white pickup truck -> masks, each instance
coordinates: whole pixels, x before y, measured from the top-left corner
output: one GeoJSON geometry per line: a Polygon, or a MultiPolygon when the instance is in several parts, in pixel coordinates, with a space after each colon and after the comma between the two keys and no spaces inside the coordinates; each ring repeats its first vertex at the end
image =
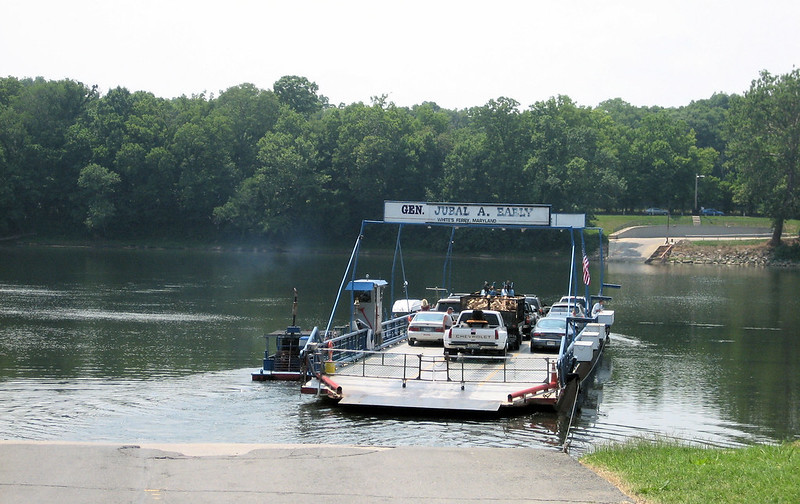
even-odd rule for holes
{"type": "Polygon", "coordinates": [[[476,354],[477,353],[496,353],[503,356],[506,352],[508,347],[508,333],[501,313],[497,311],[483,310],[463,310],[455,324],[446,331],[444,338],[444,355],[451,355],[459,352],[476,354]]]}

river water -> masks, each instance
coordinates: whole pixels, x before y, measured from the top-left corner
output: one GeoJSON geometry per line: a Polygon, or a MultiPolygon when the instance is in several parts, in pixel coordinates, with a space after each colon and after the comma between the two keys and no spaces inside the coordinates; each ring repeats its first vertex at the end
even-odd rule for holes
{"type": "MultiPolygon", "coordinates": [[[[579,454],[598,444],[640,436],[656,436],[721,446],[800,439],[800,271],[691,265],[607,264],[605,281],[622,285],[608,306],[617,311],[610,344],[579,415],[572,422],[549,413],[529,412],[496,419],[347,411],[300,393],[297,383],[251,382],[250,373],[260,368],[264,347],[263,334],[290,324],[293,287],[299,291],[298,325],[306,329],[326,323],[350,254],[328,254],[104,249],[11,246],[0,248],[0,439],[117,442],[333,443],[388,446],[409,445],[558,448],[566,442],[579,454]]],[[[563,257],[456,258],[452,267],[455,290],[476,290],[486,281],[514,280],[518,292],[536,293],[549,304],[566,291],[569,266],[563,257]]],[[[425,288],[443,284],[443,263],[438,256],[406,257],[394,274],[407,279],[411,297],[436,297],[425,288]]],[[[360,259],[359,273],[387,279],[393,274],[391,257],[376,254],[360,259]]],[[[599,280],[598,264],[591,264],[593,283],[599,280]]]]}

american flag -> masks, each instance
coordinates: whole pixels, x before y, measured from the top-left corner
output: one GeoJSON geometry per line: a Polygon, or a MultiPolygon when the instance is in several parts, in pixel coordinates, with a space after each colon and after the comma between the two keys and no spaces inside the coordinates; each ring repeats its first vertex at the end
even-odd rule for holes
{"type": "Polygon", "coordinates": [[[585,247],[582,243],[582,253],[583,275],[583,281],[586,286],[589,286],[590,284],[589,261],[585,251],[585,247]]]}

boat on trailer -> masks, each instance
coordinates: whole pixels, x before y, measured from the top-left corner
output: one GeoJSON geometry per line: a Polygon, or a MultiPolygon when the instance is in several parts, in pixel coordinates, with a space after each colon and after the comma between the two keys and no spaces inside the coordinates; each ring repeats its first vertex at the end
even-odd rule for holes
{"type": "MultiPolygon", "coordinates": [[[[446,226],[453,228],[443,271],[447,272],[452,253],[453,234],[456,228],[504,228],[569,230],[572,243],[572,260],[568,294],[577,295],[577,265],[585,262],[576,261],[576,233],[584,250],[585,215],[579,214],[551,214],[549,205],[508,205],[395,202],[384,203],[384,221],[364,221],[340,285],[330,318],[324,331],[314,328],[301,352],[305,378],[300,391],[334,401],[342,406],[442,410],[472,412],[498,412],[524,408],[544,408],[558,411],[574,409],[582,386],[592,375],[602,357],[614,319],[614,310],[603,310],[594,317],[567,317],[568,329],[562,337],[558,354],[531,352],[527,342],[517,351],[500,356],[466,355],[446,356],[441,347],[410,347],[407,341],[408,316],[385,317],[383,306],[389,281],[357,275],[358,253],[368,225],[398,225],[397,245],[392,270],[392,282],[400,251],[400,234],[405,225],[446,226]],[[350,322],[336,328],[333,323],[338,306],[347,293],[350,299],[350,322]]],[[[602,283],[602,263],[599,294],[589,295],[587,277],[584,283],[586,299],[592,303],[600,299],[611,300],[602,289],[620,286],[602,283]]],[[[602,229],[597,228],[602,248],[602,229]]]]}

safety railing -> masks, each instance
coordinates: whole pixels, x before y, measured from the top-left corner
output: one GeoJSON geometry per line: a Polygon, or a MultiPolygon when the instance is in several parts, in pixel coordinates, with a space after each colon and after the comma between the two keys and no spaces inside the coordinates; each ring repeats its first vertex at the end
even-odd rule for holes
{"type": "Polygon", "coordinates": [[[342,363],[351,362],[364,356],[366,352],[388,348],[406,339],[407,334],[408,318],[404,316],[384,321],[381,325],[382,331],[377,336],[369,327],[342,334],[343,330],[336,327],[327,334],[315,327],[301,352],[301,358],[305,363],[305,371],[308,376],[315,376],[322,371],[324,362],[332,362],[337,365],[342,363]]]}
{"type": "Polygon", "coordinates": [[[378,335],[371,328],[364,328],[344,334],[337,330],[332,331],[327,339],[323,333],[318,349],[330,352],[328,361],[347,362],[360,358],[364,352],[386,349],[406,339],[408,322],[407,317],[399,317],[381,323],[382,330],[378,335]]]}
{"type": "Polygon", "coordinates": [[[549,380],[549,371],[556,356],[550,357],[526,356],[522,358],[483,356],[463,356],[448,358],[443,355],[438,355],[372,351],[357,351],[321,348],[319,360],[335,363],[335,375],[406,380],[495,383],[528,383],[543,382],[549,380]]]}
{"type": "Polygon", "coordinates": [[[377,338],[371,329],[366,328],[344,334],[335,335],[340,331],[331,331],[331,337],[326,339],[322,331],[315,333],[303,350],[307,371],[310,376],[329,374],[394,379],[400,380],[443,381],[466,383],[530,383],[547,382],[550,378],[551,363],[555,362],[558,357],[518,356],[475,356],[467,355],[449,356],[420,353],[403,353],[384,350],[406,339],[407,317],[401,317],[383,322],[381,335],[377,338]]]}

